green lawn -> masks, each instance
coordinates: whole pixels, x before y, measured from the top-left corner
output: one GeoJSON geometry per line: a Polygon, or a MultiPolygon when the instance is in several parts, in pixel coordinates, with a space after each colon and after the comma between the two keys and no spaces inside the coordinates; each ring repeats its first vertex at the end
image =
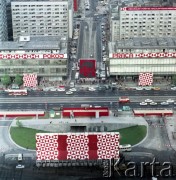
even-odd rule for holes
{"type": "Polygon", "coordinates": [[[19,116],[21,117],[17,117],[16,120],[24,120],[35,119],[35,117],[27,116],[19,116]]]}
{"type": "Polygon", "coordinates": [[[134,126],[127,128],[125,128],[117,130],[111,131],[114,132],[119,132],[120,134],[120,144],[129,144],[133,145],[139,143],[146,135],[147,131],[147,127],[143,125],[138,125],[140,126],[134,126]]]}
{"type": "MultiPolygon", "coordinates": [[[[29,128],[19,127],[11,127],[10,132],[12,138],[15,143],[25,148],[34,149],[34,150],[36,149],[35,144],[36,144],[35,135],[37,133],[48,133],[45,131],[37,130],[29,128]]],[[[119,132],[120,134],[120,144],[129,144],[133,145],[139,143],[146,135],[147,130],[146,126],[134,126],[132,127],[127,128],[111,131],[112,132],[119,132]]]]}
{"type": "Polygon", "coordinates": [[[36,147],[35,145],[36,143],[35,137],[36,133],[48,133],[45,131],[37,130],[29,128],[19,127],[11,127],[10,132],[12,138],[14,142],[20,146],[24,147],[25,148],[34,149],[35,151],[36,147]]]}

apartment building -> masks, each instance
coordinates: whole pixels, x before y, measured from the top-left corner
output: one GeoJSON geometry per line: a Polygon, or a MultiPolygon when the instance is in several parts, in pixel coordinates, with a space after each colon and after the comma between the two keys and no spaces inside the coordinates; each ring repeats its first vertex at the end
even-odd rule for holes
{"type": "Polygon", "coordinates": [[[6,0],[0,0],[0,41],[6,41],[8,38],[7,27],[7,23],[6,8],[6,0]]]}
{"type": "Polygon", "coordinates": [[[73,26],[73,5],[72,1],[64,0],[52,0],[54,1],[46,0],[38,0],[40,1],[31,0],[27,1],[27,0],[22,1],[20,0],[16,0],[11,2],[12,17],[13,31],[13,37],[15,41],[19,36],[23,35],[38,36],[60,36],[72,38],[73,26]]]}
{"type": "Polygon", "coordinates": [[[168,37],[172,37],[176,36],[176,7],[125,7],[115,6],[111,12],[110,26],[111,28],[111,41],[115,41],[121,39],[127,39],[135,37],[163,37],[167,36],[168,37]]]}
{"type": "Polygon", "coordinates": [[[55,77],[59,80],[66,78],[67,74],[67,39],[63,37],[53,36],[47,36],[43,37],[39,36],[33,37],[25,36],[21,36],[18,41],[14,41],[12,42],[8,41],[0,42],[0,76],[3,76],[4,74],[8,74],[13,77],[17,74],[23,75],[23,73],[36,73],[40,77],[47,77],[51,78],[55,77]]]}
{"type": "Polygon", "coordinates": [[[171,38],[167,37],[169,38],[133,38],[126,40],[119,40],[115,42],[109,42],[109,67],[110,75],[113,76],[119,76],[123,77],[128,76],[136,76],[140,74],[138,73],[143,73],[145,72],[150,73],[150,72],[154,74],[156,76],[162,76],[160,77],[176,75],[175,74],[176,70],[176,38],[171,38]]]}

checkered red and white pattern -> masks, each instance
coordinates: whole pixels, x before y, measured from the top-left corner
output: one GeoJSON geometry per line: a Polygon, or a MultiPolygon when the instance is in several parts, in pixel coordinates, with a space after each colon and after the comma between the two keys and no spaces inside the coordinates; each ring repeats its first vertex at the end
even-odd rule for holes
{"type": "Polygon", "coordinates": [[[49,133],[40,133],[36,134],[36,154],[37,160],[78,160],[76,159],[83,160],[87,160],[108,159],[112,159],[110,158],[118,159],[119,157],[119,133],[115,132],[110,132],[108,133],[59,133],[57,134],[53,133],[47,134],[49,133]]]}
{"type": "Polygon", "coordinates": [[[89,157],[88,152],[89,148],[88,144],[89,140],[87,135],[82,135],[76,134],[78,135],[68,135],[67,140],[67,150],[68,154],[67,155],[67,159],[88,159],[89,157]]]}
{"type": "Polygon", "coordinates": [[[59,152],[57,150],[58,146],[57,139],[58,141],[58,136],[53,134],[39,134],[41,135],[36,135],[36,146],[37,152],[36,150],[38,160],[57,160],[58,154],[59,152]]]}
{"type": "Polygon", "coordinates": [[[23,77],[23,86],[26,87],[36,87],[38,83],[37,80],[37,74],[24,74],[23,77]]]}
{"type": "Polygon", "coordinates": [[[117,134],[99,134],[101,135],[97,135],[98,142],[97,144],[98,148],[97,152],[98,156],[98,159],[110,159],[115,158],[113,159],[118,159],[119,155],[118,149],[119,147],[118,148],[119,144],[119,141],[116,140],[119,140],[119,135],[117,134]]]}
{"type": "Polygon", "coordinates": [[[141,86],[151,86],[153,82],[153,73],[140,73],[139,76],[139,80],[138,85],[141,86]]]}

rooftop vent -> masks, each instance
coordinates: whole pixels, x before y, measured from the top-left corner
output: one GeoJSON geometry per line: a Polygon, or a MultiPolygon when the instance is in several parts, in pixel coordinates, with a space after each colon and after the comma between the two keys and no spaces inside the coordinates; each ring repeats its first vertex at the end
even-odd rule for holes
{"type": "Polygon", "coordinates": [[[20,42],[26,42],[30,41],[30,36],[20,36],[19,41],[20,42]]]}
{"type": "Polygon", "coordinates": [[[158,41],[158,44],[162,46],[163,45],[167,45],[167,42],[165,41],[158,41]]]}
{"type": "Polygon", "coordinates": [[[141,44],[144,45],[150,45],[150,41],[142,41],[141,44]]]}

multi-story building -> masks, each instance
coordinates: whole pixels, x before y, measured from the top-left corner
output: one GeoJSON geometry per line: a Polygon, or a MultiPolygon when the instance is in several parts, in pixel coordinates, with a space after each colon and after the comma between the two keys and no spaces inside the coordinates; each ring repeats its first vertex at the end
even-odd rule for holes
{"type": "Polygon", "coordinates": [[[112,8],[111,13],[110,25],[111,31],[111,41],[115,41],[121,39],[127,39],[135,37],[163,37],[167,36],[168,37],[172,37],[176,36],[176,7],[125,7],[121,7],[116,5],[112,8]]]}
{"type": "Polygon", "coordinates": [[[120,77],[129,76],[136,76],[140,74],[138,73],[150,73],[150,72],[154,74],[154,76],[170,76],[175,75],[176,71],[176,38],[134,38],[126,40],[121,40],[114,42],[110,42],[109,45],[109,71],[111,76],[116,76],[120,77]]]}
{"type": "Polygon", "coordinates": [[[0,0],[0,41],[6,41],[8,38],[7,27],[7,23],[6,8],[6,0],[0,0]]]}
{"type": "Polygon", "coordinates": [[[17,74],[23,75],[23,73],[36,73],[40,77],[56,77],[61,80],[67,76],[67,39],[63,37],[53,37],[49,36],[43,37],[35,37],[23,36],[19,38],[19,41],[15,41],[11,42],[7,41],[0,43],[0,76],[3,76],[4,74],[8,74],[13,77],[17,74]]]}
{"type": "Polygon", "coordinates": [[[15,0],[11,2],[12,15],[13,31],[13,37],[15,41],[19,36],[23,35],[38,36],[62,36],[72,38],[73,24],[73,5],[72,1],[64,0],[52,0],[54,1],[46,0],[28,0],[30,1],[24,0],[25,1],[19,0],[15,0]]]}

